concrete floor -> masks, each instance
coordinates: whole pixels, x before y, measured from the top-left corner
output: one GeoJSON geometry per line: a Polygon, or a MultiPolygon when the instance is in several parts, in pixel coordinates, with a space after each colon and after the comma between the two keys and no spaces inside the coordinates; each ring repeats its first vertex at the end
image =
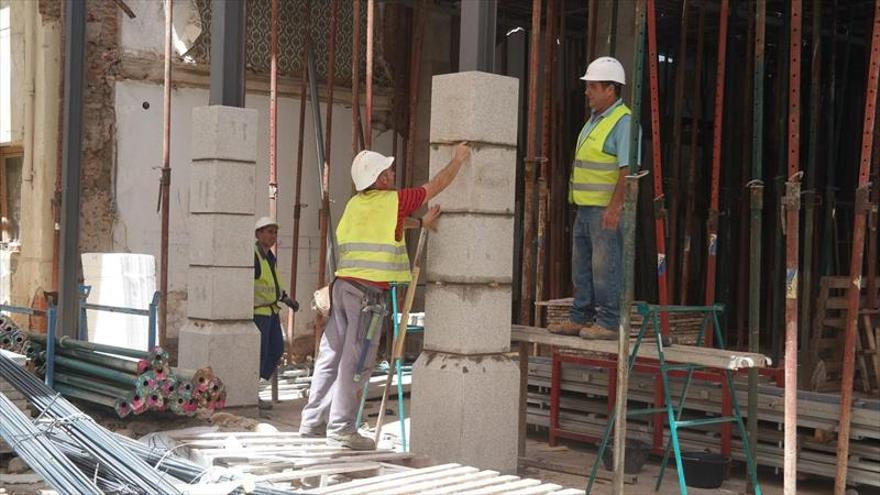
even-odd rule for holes
{"type": "MultiPolygon", "coordinates": [[[[561,440],[558,447],[549,447],[545,434],[530,431],[525,457],[564,466],[566,471],[587,471],[595,458],[595,447],[577,442],[561,440]]],[[[636,485],[627,485],[626,492],[635,494],[654,493],[661,495],[672,495],[680,493],[675,469],[667,470],[663,484],[658,492],[653,491],[659,469],[659,459],[653,457],[637,477],[636,485]]],[[[277,403],[270,411],[249,410],[250,414],[262,415],[261,420],[272,424],[280,430],[293,431],[298,428],[301,410],[304,405],[304,400],[277,403]]],[[[566,487],[581,488],[586,486],[587,476],[531,467],[525,467],[518,475],[556,483],[566,487]]],[[[719,494],[726,495],[746,494],[745,468],[740,464],[735,464],[731,478],[725,481],[721,488],[713,490],[693,488],[688,489],[688,494],[699,495],[719,494]]],[[[833,493],[833,480],[815,477],[804,477],[798,481],[798,495],[821,495],[833,493]]],[[[763,493],[770,495],[779,495],[783,493],[781,472],[763,468],[758,471],[763,493]]],[[[604,495],[612,493],[610,482],[600,479],[594,486],[593,494],[604,495]]],[[[880,490],[869,486],[849,491],[850,495],[880,495],[880,490]]],[[[247,410],[233,412],[236,414],[249,415],[247,410]]]]}

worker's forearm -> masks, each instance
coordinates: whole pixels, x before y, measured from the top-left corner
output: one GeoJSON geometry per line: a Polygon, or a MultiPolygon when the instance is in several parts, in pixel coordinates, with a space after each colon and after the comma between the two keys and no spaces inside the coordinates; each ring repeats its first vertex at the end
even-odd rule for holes
{"type": "Polygon", "coordinates": [[[454,159],[442,170],[424,186],[427,196],[426,200],[430,200],[441,192],[450,185],[459,172],[464,162],[454,159]]]}
{"type": "Polygon", "coordinates": [[[621,168],[618,180],[617,182],[610,202],[607,208],[618,211],[622,208],[625,188],[626,168],[621,168]]]}
{"type": "Polygon", "coordinates": [[[411,217],[405,217],[403,220],[403,225],[404,229],[415,229],[421,227],[421,223],[420,219],[415,218],[411,217]]]}

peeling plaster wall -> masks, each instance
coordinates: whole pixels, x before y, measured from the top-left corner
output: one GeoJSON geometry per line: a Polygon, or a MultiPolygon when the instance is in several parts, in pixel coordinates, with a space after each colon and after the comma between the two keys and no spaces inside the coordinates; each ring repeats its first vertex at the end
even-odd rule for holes
{"type": "Polygon", "coordinates": [[[61,45],[61,25],[57,17],[38,8],[38,4],[31,2],[12,2],[13,25],[30,25],[34,28],[25,33],[12,49],[21,57],[22,69],[16,74],[22,101],[33,93],[33,104],[22,105],[20,120],[23,126],[21,143],[25,146],[21,190],[21,211],[20,250],[9,253],[11,272],[11,303],[17,305],[30,306],[35,294],[51,288],[53,243],[52,203],[57,165],[57,150],[61,45]],[[24,128],[26,109],[33,114],[33,129],[24,128]],[[36,76],[31,80],[25,67],[32,67],[36,76]]]}
{"type": "MultiPolygon", "coordinates": [[[[116,85],[116,108],[118,161],[115,194],[117,213],[113,228],[113,251],[151,254],[159,257],[161,234],[160,216],[156,211],[159,173],[154,168],[161,164],[162,134],[162,86],[154,84],[132,81],[118,81],[116,85]]],[[[169,336],[174,338],[186,319],[185,297],[189,238],[189,198],[191,114],[193,108],[208,104],[208,89],[183,88],[172,91],[171,190],[171,206],[169,251],[169,336]]],[[[311,113],[307,109],[302,187],[304,208],[301,217],[299,261],[297,287],[299,300],[305,309],[316,286],[319,248],[318,211],[320,201],[314,137],[311,113]]],[[[289,283],[290,271],[299,100],[280,96],[278,100],[278,178],[279,186],[278,209],[281,228],[279,234],[281,276],[289,283]]],[[[351,192],[350,174],[351,140],[350,109],[338,104],[334,106],[331,192],[333,221],[338,221],[351,192]]],[[[246,107],[259,110],[259,143],[257,165],[255,206],[258,217],[268,213],[269,136],[268,95],[248,93],[246,107]]],[[[391,133],[382,133],[374,137],[375,150],[391,154],[391,133]]],[[[297,318],[297,333],[311,331],[312,313],[306,309],[297,318]]]]}

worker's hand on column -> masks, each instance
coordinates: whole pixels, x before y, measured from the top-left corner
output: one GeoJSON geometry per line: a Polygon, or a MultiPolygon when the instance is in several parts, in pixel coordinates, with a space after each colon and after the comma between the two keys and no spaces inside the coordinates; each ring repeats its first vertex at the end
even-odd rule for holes
{"type": "Polygon", "coordinates": [[[619,226],[621,214],[621,209],[610,206],[605,208],[602,218],[602,228],[606,230],[617,230],[619,226]]]}
{"type": "Polygon", "coordinates": [[[440,205],[435,205],[430,207],[426,213],[422,218],[422,227],[432,231],[436,232],[437,228],[437,221],[441,213],[440,205]]]}
{"type": "Polygon", "coordinates": [[[470,157],[471,151],[466,140],[456,145],[454,152],[454,160],[463,163],[470,157]]]}

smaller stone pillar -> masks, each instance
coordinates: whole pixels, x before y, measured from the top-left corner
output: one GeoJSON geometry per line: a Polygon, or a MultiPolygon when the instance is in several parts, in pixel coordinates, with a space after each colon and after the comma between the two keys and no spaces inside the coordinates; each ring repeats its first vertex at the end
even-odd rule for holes
{"type": "Polygon", "coordinates": [[[238,107],[208,106],[193,109],[192,160],[190,191],[188,297],[187,306],[188,322],[180,332],[178,360],[180,367],[191,370],[210,365],[227,386],[227,406],[243,406],[257,404],[259,384],[260,334],[253,322],[253,247],[254,243],[255,167],[257,147],[257,111],[238,107]]]}
{"type": "Polygon", "coordinates": [[[480,72],[465,72],[434,77],[431,106],[430,169],[432,177],[448,163],[457,141],[470,141],[473,155],[450,187],[431,202],[443,206],[438,233],[432,233],[427,248],[426,332],[423,352],[414,365],[412,401],[412,448],[416,452],[428,455],[437,462],[456,462],[513,474],[517,468],[519,364],[506,355],[510,348],[514,210],[516,167],[518,79],[480,72]]]}

